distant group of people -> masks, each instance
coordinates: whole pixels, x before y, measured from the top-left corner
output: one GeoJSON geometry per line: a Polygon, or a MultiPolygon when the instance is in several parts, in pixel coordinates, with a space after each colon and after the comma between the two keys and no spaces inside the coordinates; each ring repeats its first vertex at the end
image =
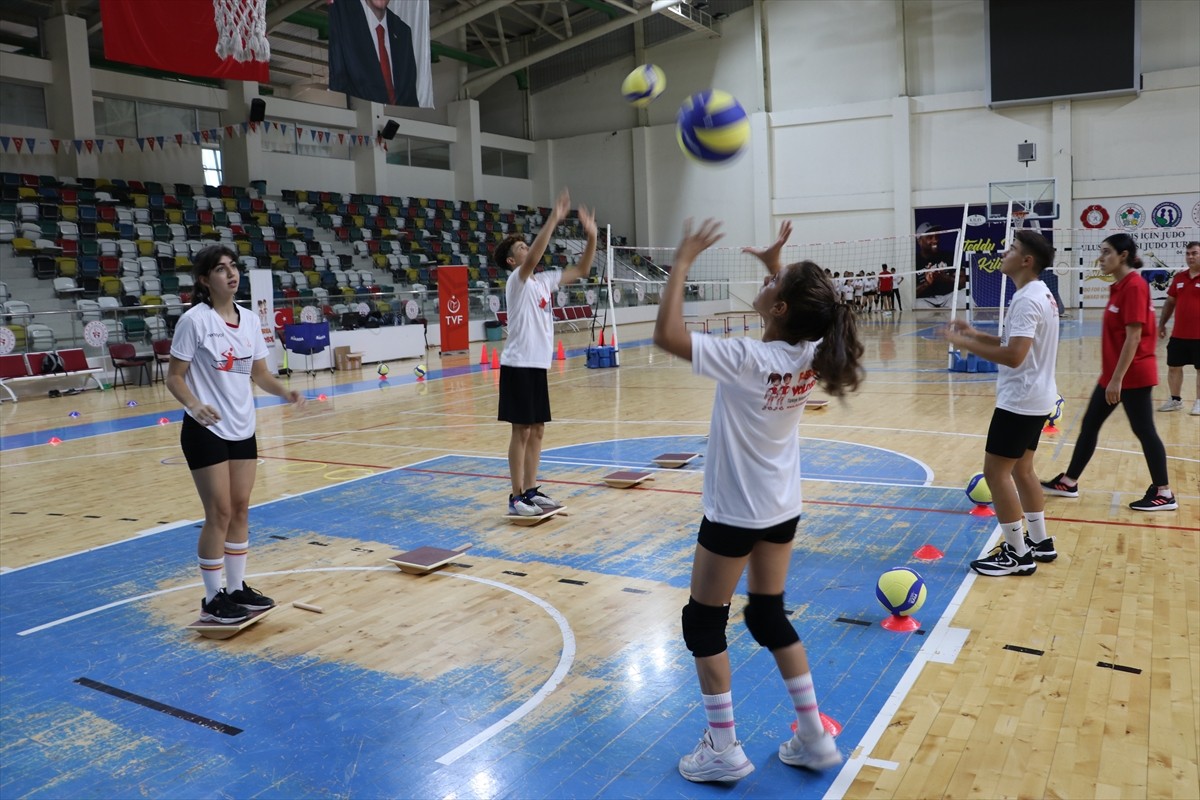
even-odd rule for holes
{"type": "Polygon", "coordinates": [[[887,267],[884,263],[878,273],[860,270],[856,273],[849,270],[844,273],[824,270],[825,274],[834,284],[837,302],[850,307],[856,313],[880,312],[887,315],[899,310],[903,310],[898,286],[905,280],[887,267]]]}

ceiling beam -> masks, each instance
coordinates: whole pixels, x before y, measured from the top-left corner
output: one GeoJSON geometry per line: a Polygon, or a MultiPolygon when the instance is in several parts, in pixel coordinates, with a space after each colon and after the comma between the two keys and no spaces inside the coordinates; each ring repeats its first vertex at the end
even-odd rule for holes
{"type": "Polygon", "coordinates": [[[430,28],[430,38],[435,39],[466,25],[467,23],[510,5],[514,0],[485,0],[470,8],[458,13],[446,20],[430,28]]]}
{"type": "Polygon", "coordinates": [[[314,4],[314,0],[285,0],[266,13],[266,31],[270,33],[290,16],[295,13],[309,9],[314,4]]]}

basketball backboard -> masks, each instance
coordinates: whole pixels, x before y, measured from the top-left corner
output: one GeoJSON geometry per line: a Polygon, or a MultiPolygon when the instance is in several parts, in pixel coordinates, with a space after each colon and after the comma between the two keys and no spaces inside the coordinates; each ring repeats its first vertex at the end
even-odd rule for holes
{"type": "Polygon", "coordinates": [[[1009,202],[1015,212],[1024,212],[1025,220],[1053,220],[1059,218],[1059,208],[1056,197],[1056,178],[1051,178],[1014,181],[1001,181],[989,182],[987,214],[989,220],[1000,222],[1007,221],[1009,202]]]}

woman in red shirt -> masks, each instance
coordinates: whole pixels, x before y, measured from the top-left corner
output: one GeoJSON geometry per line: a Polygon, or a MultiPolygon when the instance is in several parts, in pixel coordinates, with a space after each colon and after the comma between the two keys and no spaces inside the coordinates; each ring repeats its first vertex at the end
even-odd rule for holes
{"type": "Polygon", "coordinates": [[[1045,493],[1058,496],[1078,497],[1078,481],[1094,452],[1100,429],[1118,403],[1122,405],[1134,433],[1141,444],[1152,481],[1144,497],[1129,504],[1130,509],[1141,511],[1168,511],[1178,507],[1169,484],[1166,450],[1154,427],[1151,392],[1159,380],[1155,350],[1157,328],[1148,285],[1137,271],[1142,265],[1136,242],[1128,234],[1118,233],[1103,240],[1098,261],[1102,272],[1113,279],[1109,299],[1102,321],[1102,356],[1101,375],[1084,416],[1072,459],[1066,472],[1042,483],[1045,493]]]}

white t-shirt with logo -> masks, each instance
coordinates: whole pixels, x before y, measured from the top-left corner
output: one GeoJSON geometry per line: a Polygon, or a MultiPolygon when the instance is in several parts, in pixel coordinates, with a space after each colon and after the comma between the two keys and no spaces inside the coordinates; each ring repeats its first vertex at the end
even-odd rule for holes
{"type": "Polygon", "coordinates": [[[519,271],[513,271],[508,278],[505,287],[508,318],[508,334],[505,346],[501,354],[500,363],[505,366],[535,368],[549,370],[553,356],[553,310],[552,297],[560,285],[562,272],[557,269],[535,273],[527,280],[519,278],[519,271]]]}
{"type": "Polygon", "coordinates": [[[1015,368],[999,365],[998,370],[996,407],[1019,415],[1038,416],[1049,413],[1054,407],[1058,397],[1055,376],[1059,331],[1058,308],[1048,288],[1042,281],[1034,280],[1015,292],[1009,309],[1005,317],[1001,343],[1006,345],[1012,337],[1027,337],[1033,340],[1030,349],[1021,365],[1015,368]]]}
{"type": "Polygon", "coordinates": [[[811,364],[817,343],[808,342],[792,345],[782,341],[765,342],[750,338],[722,339],[695,332],[691,335],[693,372],[717,381],[704,470],[703,505],[705,516],[711,521],[751,529],[763,529],[798,516],[802,508],[798,427],[807,398],[816,383],[811,364]]]}
{"type": "Polygon", "coordinates": [[[209,304],[200,303],[183,314],[176,326],[170,354],[179,360],[191,362],[184,381],[198,400],[217,409],[221,417],[220,421],[207,428],[226,441],[241,441],[254,435],[256,418],[251,376],[253,362],[268,357],[258,315],[238,305],[239,323],[236,327],[228,324],[209,304]]]}

